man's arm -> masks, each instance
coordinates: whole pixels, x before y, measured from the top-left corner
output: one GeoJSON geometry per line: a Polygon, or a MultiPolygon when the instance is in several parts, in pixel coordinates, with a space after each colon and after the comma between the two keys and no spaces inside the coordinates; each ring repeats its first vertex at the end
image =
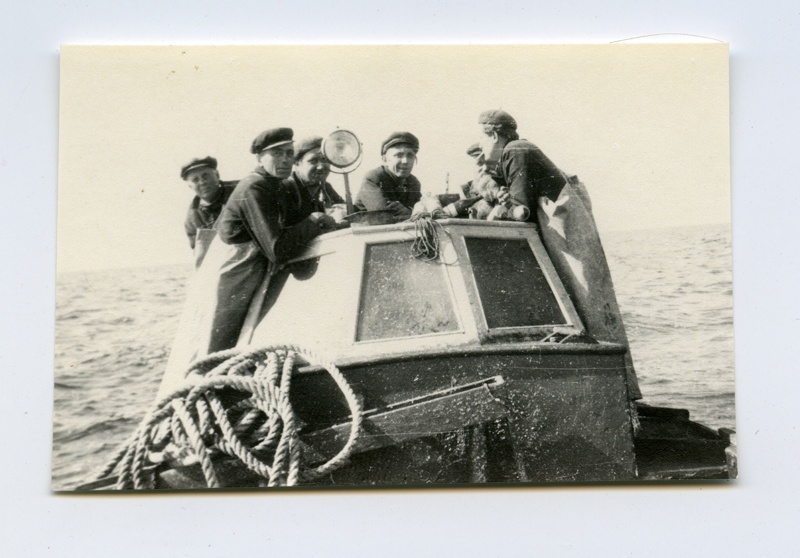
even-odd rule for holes
{"type": "Polygon", "coordinates": [[[535,146],[525,141],[527,145],[516,148],[513,144],[504,151],[502,158],[503,173],[511,200],[516,205],[521,205],[529,208],[531,216],[535,214],[536,205],[540,196],[545,195],[555,199],[564,183],[563,173],[535,146]]]}
{"type": "Polygon", "coordinates": [[[310,217],[291,227],[284,227],[282,223],[280,196],[277,189],[272,190],[265,188],[250,188],[245,191],[242,209],[248,227],[255,241],[269,260],[279,264],[284,262],[301,252],[312,240],[322,232],[318,224],[310,217]]]}
{"type": "Polygon", "coordinates": [[[408,194],[407,198],[409,202],[408,209],[412,210],[414,205],[421,200],[422,196],[421,191],[421,182],[413,175],[408,178],[408,194]]]}
{"type": "Polygon", "coordinates": [[[196,235],[197,228],[192,217],[191,213],[187,215],[184,225],[186,233],[188,237],[190,246],[193,251],[195,247],[196,235]]]}
{"type": "Polygon", "coordinates": [[[372,173],[368,173],[364,178],[359,192],[357,197],[360,205],[367,211],[372,211],[386,209],[387,201],[383,191],[372,173]]]}
{"type": "Polygon", "coordinates": [[[525,205],[534,212],[535,206],[540,196],[547,196],[555,200],[565,183],[564,175],[546,155],[535,145],[526,142],[526,146],[514,149],[513,143],[503,154],[504,173],[509,191],[513,200],[525,205]]]}

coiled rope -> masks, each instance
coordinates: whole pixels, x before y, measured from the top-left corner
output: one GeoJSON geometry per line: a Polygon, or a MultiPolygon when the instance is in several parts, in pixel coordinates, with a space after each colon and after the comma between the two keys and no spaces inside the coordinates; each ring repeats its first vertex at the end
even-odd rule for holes
{"type": "Polygon", "coordinates": [[[435,220],[441,218],[447,218],[447,214],[441,209],[436,208],[431,213],[423,212],[415,214],[409,219],[415,223],[415,237],[411,249],[413,256],[424,261],[432,261],[437,259],[439,255],[439,240],[435,220]]]}
{"type": "Polygon", "coordinates": [[[224,454],[236,458],[251,471],[266,479],[268,486],[291,486],[318,478],[343,465],[351,454],[361,432],[362,410],[358,399],[337,366],[293,345],[277,345],[245,350],[233,349],[212,354],[192,364],[185,382],[171,393],[158,400],[128,441],[123,444],[97,478],[107,477],[117,471],[116,489],[151,489],[155,487],[152,458],[162,452],[185,462],[199,462],[207,487],[214,488],[221,486],[212,458],[224,454]],[[352,423],[347,442],[337,455],[322,465],[310,468],[303,461],[295,416],[289,399],[291,382],[298,354],[310,362],[322,364],[345,396],[351,413],[352,423]]]}

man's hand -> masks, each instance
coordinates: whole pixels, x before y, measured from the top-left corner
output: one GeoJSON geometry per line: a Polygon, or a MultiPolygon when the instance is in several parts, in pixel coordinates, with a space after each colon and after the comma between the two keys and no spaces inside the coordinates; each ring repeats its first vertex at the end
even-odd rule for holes
{"type": "Polygon", "coordinates": [[[509,191],[507,187],[504,186],[499,188],[497,195],[498,202],[502,205],[507,205],[511,202],[511,197],[509,191]]]}
{"type": "Polygon", "coordinates": [[[309,217],[321,230],[323,233],[337,230],[336,221],[331,217],[321,212],[313,212],[309,217]]]}
{"type": "Polygon", "coordinates": [[[386,209],[390,210],[397,216],[407,216],[411,214],[411,210],[406,207],[398,201],[391,201],[386,203],[386,209]]]}

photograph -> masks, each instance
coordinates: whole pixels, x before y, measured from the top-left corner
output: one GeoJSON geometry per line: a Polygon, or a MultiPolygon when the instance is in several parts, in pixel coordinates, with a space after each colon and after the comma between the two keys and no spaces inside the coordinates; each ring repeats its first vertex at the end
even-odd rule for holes
{"type": "Polygon", "coordinates": [[[51,489],[56,492],[165,491],[564,485],[594,483],[718,482],[737,478],[731,218],[729,47],[722,41],[672,44],[139,46],[63,45],[59,52],[58,165],[54,384],[51,489]]]}

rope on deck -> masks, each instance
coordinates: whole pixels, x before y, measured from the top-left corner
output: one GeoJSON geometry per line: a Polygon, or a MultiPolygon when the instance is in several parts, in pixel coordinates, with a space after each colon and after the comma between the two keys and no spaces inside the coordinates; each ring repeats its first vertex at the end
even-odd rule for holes
{"type": "Polygon", "coordinates": [[[446,218],[447,216],[442,209],[435,209],[431,212],[423,212],[415,214],[409,219],[415,223],[415,237],[411,249],[412,255],[416,258],[426,261],[433,261],[437,259],[439,255],[439,240],[435,220],[441,218],[446,218]]]}
{"type": "Polygon", "coordinates": [[[154,464],[167,457],[187,465],[198,462],[208,488],[217,488],[221,484],[212,458],[224,454],[235,457],[249,469],[265,479],[268,486],[291,486],[318,478],[342,466],[351,454],[361,432],[362,410],[356,395],[336,365],[293,345],[277,345],[245,350],[233,349],[212,354],[192,364],[182,385],[156,402],[132,435],[97,477],[103,478],[117,472],[116,490],[155,488],[154,464]],[[316,467],[308,467],[303,461],[297,422],[290,400],[291,381],[298,355],[310,362],[321,364],[332,377],[347,401],[353,419],[348,440],[339,453],[327,462],[316,467]]]}

